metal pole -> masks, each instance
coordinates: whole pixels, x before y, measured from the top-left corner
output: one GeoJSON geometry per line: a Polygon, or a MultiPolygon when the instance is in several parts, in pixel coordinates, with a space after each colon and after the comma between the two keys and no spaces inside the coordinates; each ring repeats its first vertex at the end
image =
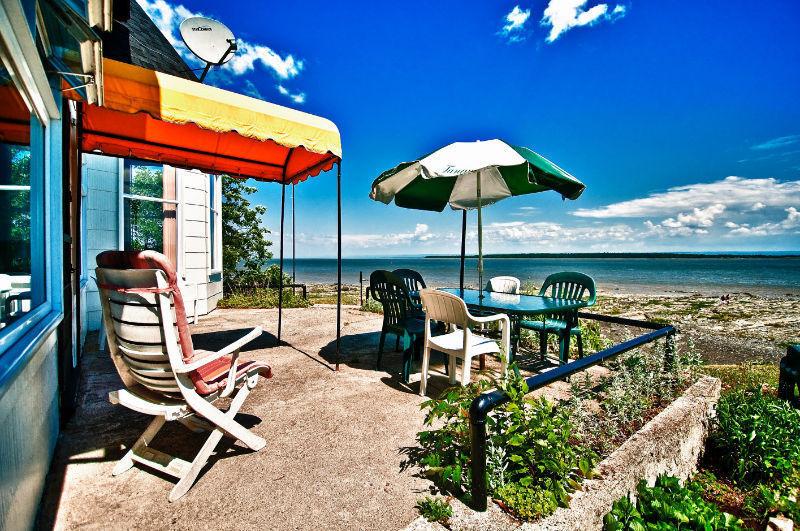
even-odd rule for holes
{"type": "Polygon", "coordinates": [[[292,183],[292,195],[291,199],[292,205],[292,283],[296,285],[296,260],[295,219],[295,187],[296,183],[292,183]]]}
{"type": "Polygon", "coordinates": [[[477,190],[478,212],[478,268],[479,281],[478,285],[479,295],[479,299],[483,299],[483,264],[482,241],[482,219],[481,196],[481,172],[477,171],[477,190]]]}
{"type": "Polygon", "coordinates": [[[279,270],[280,268],[279,285],[279,301],[278,310],[279,308],[277,339],[279,343],[281,341],[282,319],[283,293],[283,276],[284,254],[284,228],[285,206],[285,191],[286,185],[282,182],[281,197],[281,208],[280,231],[279,270]]]}
{"type": "Polygon", "coordinates": [[[363,308],[364,303],[363,296],[363,273],[361,270],[359,273],[360,294],[360,304],[363,308]]]}
{"type": "Polygon", "coordinates": [[[340,351],[341,325],[341,312],[342,284],[341,280],[342,274],[342,251],[341,212],[342,208],[341,189],[341,159],[337,164],[337,326],[336,349],[336,371],[339,371],[340,351]]]}
{"type": "Polygon", "coordinates": [[[467,211],[468,210],[464,209],[462,219],[461,249],[460,270],[460,287],[462,298],[463,296],[464,285],[465,275],[465,261],[466,239],[467,217],[467,211]]]}

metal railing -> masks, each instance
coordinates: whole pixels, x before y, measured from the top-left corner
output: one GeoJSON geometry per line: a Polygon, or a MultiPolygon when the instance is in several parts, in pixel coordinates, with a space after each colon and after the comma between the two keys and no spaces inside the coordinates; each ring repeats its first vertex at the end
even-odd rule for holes
{"type": "MultiPolygon", "coordinates": [[[[596,353],[558,367],[549,371],[526,378],[529,393],[601,363],[611,358],[662,338],[666,338],[665,361],[668,367],[674,362],[674,336],[676,329],[671,325],[604,315],[579,312],[579,318],[647,329],[652,331],[596,353]]],[[[486,447],[487,443],[486,420],[489,413],[499,406],[509,401],[508,395],[498,389],[480,395],[473,400],[469,413],[471,454],[472,502],[474,510],[483,511],[487,510],[487,460],[486,447]]]]}

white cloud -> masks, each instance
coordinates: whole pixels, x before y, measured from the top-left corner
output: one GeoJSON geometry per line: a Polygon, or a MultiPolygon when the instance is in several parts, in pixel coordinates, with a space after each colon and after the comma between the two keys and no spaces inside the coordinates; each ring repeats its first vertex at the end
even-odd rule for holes
{"type": "MultiPolygon", "coordinates": [[[[222,67],[223,71],[238,77],[255,71],[256,65],[260,65],[272,73],[277,79],[284,80],[294,78],[304,69],[304,62],[289,54],[283,56],[264,44],[249,42],[241,39],[237,39],[238,50],[234,56],[222,67]]],[[[139,4],[153,21],[170,43],[189,64],[198,64],[198,61],[185,45],[180,37],[179,30],[180,23],[186,18],[203,15],[189,10],[180,4],[173,4],[163,0],[137,0],[139,4]]],[[[305,93],[286,95],[298,104],[305,100],[305,93]]],[[[236,78],[230,76],[217,76],[228,84],[232,84],[236,78]]],[[[248,85],[245,80],[246,93],[253,95],[252,82],[248,85]]]]}
{"type": "Polygon", "coordinates": [[[613,20],[623,17],[626,13],[626,6],[618,4],[609,12],[609,5],[604,3],[597,4],[587,9],[585,7],[589,0],[550,0],[543,13],[541,24],[551,29],[545,41],[552,43],[565,33],[575,27],[590,26],[606,20],[613,20]]]}
{"type": "Polygon", "coordinates": [[[687,236],[705,234],[709,234],[709,228],[713,226],[716,218],[725,212],[726,207],[721,204],[715,204],[704,208],[695,208],[689,213],[678,213],[677,216],[668,218],[656,224],[649,220],[645,221],[644,224],[648,232],[663,237],[687,236]]]}
{"type": "Polygon", "coordinates": [[[530,17],[531,12],[530,9],[521,9],[519,5],[516,5],[510,12],[505,15],[504,19],[505,23],[500,32],[500,34],[506,37],[509,42],[519,42],[525,39],[523,32],[524,28],[530,17]]]}
{"type": "Polygon", "coordinates": [[[730,229],[729,235],[752,236],[770,236],[784,234],[790,232],[800,233],[800,211],[794,207],[790,207],[784,210],[787,214],[786,218],[779,222],[769,222],[753,225],[745,223],[739,224],[731,222],[726,223],[726,227],[730,229]]]}
{"type": "MultiPolygon", "coordinates": [[[[486,225],[483,230],[484,241],[489,241],[492,245],[506,243],[522,243],[532,246],[539,246],[562,245],[566,243],[607,242],[629,242],[635,240],[635,230],[628,225],[624,224],[572,227],[552,222],[529,222],[516,221],[512,222],[499,222],[486,225]]],[[[474,232],[470,236],[471,240],[476,237],[474,232]]]]}
{"type": "MultiPolygon", "coordinates": [[[[432,242],[437,235],[431,233],[428,224],[416,224],[414,232],[386,233],[366,233],[342,234],[342,240],[343,246],[354,249],[391,248],[406,245],[432,242]]],[[[302,242],[317,245],[335,243],[337,239],[332,235],[323,235],[300,233],[297,239],[302,242]]]]}
{"type": "Polygon", "coordinates": [[[791,145],[800,142],[800,135],[796,134],[794,135],[790,135],[774,138],[758,144],[751,146],[751,149],[756,150],[770,150],[777,149],[791,145]]]}
{"type": "Polygon", "coordinates": [[[647,197],[624,201],[592,209],[579,209],[574,212],[575,216],[593,218],[625,218],[648,217],[663,215],[669,216],[692,209],[701,209],[718,204],[723,205],[728,209],[747,210],[758,204],[764,206],[760,208],[773,207],[784,208],[800,204],[800,180],[782,182],[773,178],[753,179],[731,176],[719,181],[686,185],[670,188],[665,192],[653,193],[647,197]]]}
{"type": "Polygon", "coordinates": [[[245,78],[244,85],[244,92],[245,94],[258,99],[263,99],[263,97],[257,86],[251,81],[245,78]]]}
{"type": "Polygon", "coordinates": [[[290,92],[287,88],[280,84],[276,86],[280,93],[290,98],[294,102],[300,104],[304,103],[306,100],[306,95],[304,92],[294,93],[290,92]]]}

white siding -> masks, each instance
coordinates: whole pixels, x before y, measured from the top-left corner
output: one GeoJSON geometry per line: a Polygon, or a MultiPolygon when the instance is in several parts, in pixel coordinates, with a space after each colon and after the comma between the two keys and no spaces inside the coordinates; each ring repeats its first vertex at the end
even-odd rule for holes
{"type": "MultiPolygon", "coordinates": [[[[179,245],[181,256],[179,260],[180,269],[179,273],[185,280],[183,289],[187,303],[197,298],[197,314],[204,315],[215,309],[222,292],[222,275],[209,272],[210,260],[210,240],[208,229],[209,176],[198,172],[176,169],[179,187],[177,198],[181,202],[178,234],[183,238],[179,245]]],[[[83,179],[88,192],[84,202],[86,210],[86,228],[87,268],[90,277],[95,277],[96,255],[105,250],[119,248],[120,233],[119,220],[119,159],[105,156],[86,154],[84,158],[83,179]]],[[[86,302],[86,324],[89,330],[99,330],[101,323],[101,313],[95,280],[90,279],[87,285],[86,302]]],[[[191,315],[192,309],[190,305],[187,310],[191,315]]]]}
{"type": "Polygon", "coordinates": [[[119,195],[119,159],[93,154],[83,154],[83,178],[87,188],[87,196],[83,199],[86,210],[86,235],[87,261],[86,265],[89,277],[86,288],[86,327],[90,330],[99,330],[101,322],[101,309],[95,277],[96,255],[103,251],[119,248],[119,218],[118,213],[119,195]]]}

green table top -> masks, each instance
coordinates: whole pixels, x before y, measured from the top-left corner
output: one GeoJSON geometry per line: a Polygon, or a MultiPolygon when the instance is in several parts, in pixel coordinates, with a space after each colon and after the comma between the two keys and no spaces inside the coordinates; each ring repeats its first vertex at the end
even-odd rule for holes
{"type": "Polygon", "coordinates": [[[533,295],[511,294],[466,289],[462,291],[457,288],[441,288],[442,291],[461,297],[469,307],[480,310],[493,312],[504,313],[511,315],[522,315],[553,314],[574,311],[587,306],[587,302],[533,295]],[[482,292],[484,298],[479,298],[482,292]]]}

